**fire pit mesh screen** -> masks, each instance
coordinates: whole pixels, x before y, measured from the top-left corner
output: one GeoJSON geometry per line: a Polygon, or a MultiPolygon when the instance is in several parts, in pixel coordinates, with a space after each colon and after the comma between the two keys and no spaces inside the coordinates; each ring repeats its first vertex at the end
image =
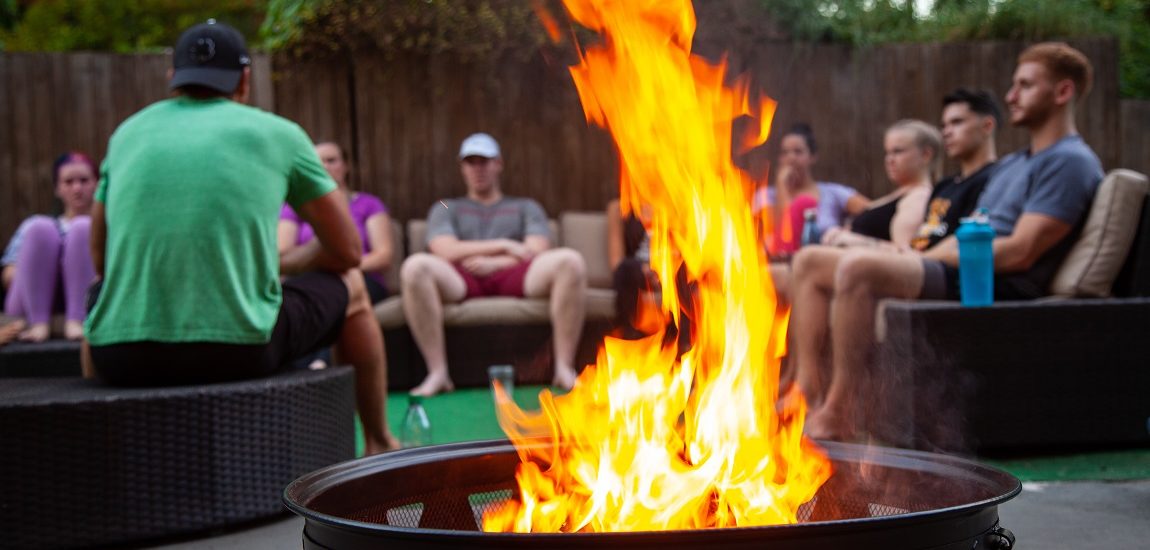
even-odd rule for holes
{"type": "MultiPolygon", "coordinates": [[[[434,529],[464,532],[480,531],[484,514],[503,505],[515,495],[514,472],[519,459],[507,443],[490,442],[413,450],[359,462],[359,466],[343,466],[347,471],[331,478],[339,483],[305,483],[306,491],[296,482],[284,495],[290,504],[305,504],[308,509],[353,522],[405,529],[434,529]]],[[[799,509],[799,523],[809,523],[886,517],[928,512],[1009,498],[1011,489],[1017,490],[1018,481],[1007,474],[956,458],[897,450],[861,451],[859,447],[830,444],[827,448],[836,472],[814,499],[799,509]]]]}
{"type": "Polygon", "coordinates": [[[473,523],[471,530],[480,530],[483,515],[490,510],[499,508],[512,498],[514,486],[506,484],[482,487],[450,488],[396,501],[383,502],[346,514],[347,519],[368,523],[410,528],[418,528],[421,524],[450,525],[465,523],[469,512],[473,523]],[[453,505],[465,502],[467,507],[453,505]],[[460,513],[465,521],[460,522],[460,513]]]}
{"type": "MultiPolygon", "coordinates": [[[[480,530],[483,515],[502,506],[514,496],[514,485],[504,484],[495,486],[451,488],[420,495],[415,495],[399,500],[386,501],[342,514],[348,519],[360,522],[406,528],[417,528],[423,525],[465,525],[471,530],[480,530]]],[[[798,518],[800,522],[831,519],[850,519],[899,515],[911,512],[931,510],[932,506],[908,501],[892,503],[832,494],[825,491],[798,509],[798,518]],[[820,512],[818,518],[813,518],[816,509],[820,512]]]]}

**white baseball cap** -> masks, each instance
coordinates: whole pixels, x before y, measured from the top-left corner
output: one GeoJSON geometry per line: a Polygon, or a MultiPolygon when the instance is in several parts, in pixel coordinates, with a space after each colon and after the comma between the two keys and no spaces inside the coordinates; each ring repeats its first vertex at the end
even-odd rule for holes
{"type": "Polygon", "coordinates": [[[478,156],[491,159],[499,158],[501,154],[499,145],[493,137],[485,133],[475,133],[464,139],[461,145],[458,158],[462,159],[471,156],[478,156]]]}

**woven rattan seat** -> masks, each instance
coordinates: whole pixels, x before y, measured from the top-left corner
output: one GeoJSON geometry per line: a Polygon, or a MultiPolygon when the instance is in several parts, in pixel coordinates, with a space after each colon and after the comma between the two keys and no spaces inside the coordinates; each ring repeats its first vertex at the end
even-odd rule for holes
{"type": "Polygon", "coordinates": [[[269,378],[215,385],[142,389],[111,388],[80,378],[0,378],[0,532],[5,533],[5,548],[54,548],[109,545],[206,530],[275,515],[283,511],[280,498],[284,486],[303,473],[354,457],[354,378],[349,366],[318,371],[295,371],[269,378]]]}
{"type": "Polygon", "coordinates": [[[80,342],[59,339],[36,343],[13,342],[0,347],[0,378],[19,377],[74,377],[80,375],[80,342]]]}

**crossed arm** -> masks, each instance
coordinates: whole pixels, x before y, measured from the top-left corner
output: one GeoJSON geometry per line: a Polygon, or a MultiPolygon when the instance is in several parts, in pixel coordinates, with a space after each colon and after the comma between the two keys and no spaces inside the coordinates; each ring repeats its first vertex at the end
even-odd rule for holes
{"type": "MultiPolygon", "coordinates": [[[[369,245],[369,251],[363,255],[358,267],[365,272],[383,272],[390,266],[394,256],[391,221],[389,215],[385,213],[378,213],[368,218],[366,222],[366,239],[369,245]]],[[[300,229],[299,224],[292,220],[282,219],[278,222],[277,233],[278,251],[282,255],[295,248],[300,229]]]]}
{"type": "Polygon", "coordinates": [[[297,210],[298,214],[313,227],[317,238],[302,246],[292,248],[280,254],[280,270],[283,275],[290,275],[315,270],[334,272],[341,272],[360,266],[362,245],[355,225],[339,192],[335,190],[303,204],[297,210]]]}
{"type": "Polygon", "coordinates": [[[482,276],[511,267],[521,262],[528,260],[550,248],[551,244],[547,237],[536,235],[529,235],[521,242],[510,239],[461,240],[452,235],[442,235],[429,240],[429,250],[435,255],[452,263],[459,263],[471,273],[482,276]]]}

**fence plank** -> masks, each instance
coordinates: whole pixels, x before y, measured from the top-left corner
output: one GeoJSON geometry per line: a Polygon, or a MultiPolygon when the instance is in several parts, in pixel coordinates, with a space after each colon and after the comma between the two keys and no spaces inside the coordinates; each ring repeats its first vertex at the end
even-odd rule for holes
{"type": "Polygon", "coordinates": [[[1117,166],[1134,170],[1150,175],[1150,100],[1136,100],[1129,99],[1121,101],[1121,144],[1118,162],[1117,166]]]}

